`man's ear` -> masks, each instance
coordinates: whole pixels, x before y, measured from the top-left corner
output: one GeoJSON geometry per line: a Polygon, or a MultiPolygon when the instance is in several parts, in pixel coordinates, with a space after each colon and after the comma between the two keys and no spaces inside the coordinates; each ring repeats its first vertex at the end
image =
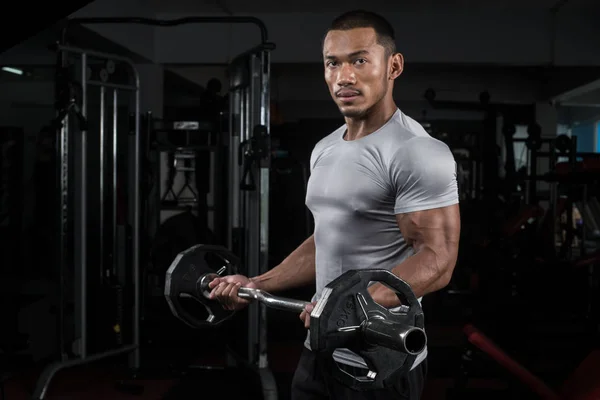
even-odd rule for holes
{"type": "Polygon", "coordinates": [[[400,76],[402,74],[404,66],[404,58],[402,54],[400,53],[394,53],[391,57],[389,77],[390,80],[394,80],[400,76]]]}

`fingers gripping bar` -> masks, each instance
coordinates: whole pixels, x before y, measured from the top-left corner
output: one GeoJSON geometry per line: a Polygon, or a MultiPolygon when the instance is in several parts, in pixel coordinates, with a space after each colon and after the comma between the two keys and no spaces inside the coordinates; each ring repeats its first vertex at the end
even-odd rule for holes
{"type": "MultiPolygon", "coordinates": [[[[250,300],[255,300],[265,304],[270,308],[293,312],[302,312],[309,303],[304,301],[287,298],[276,296],[262,290],[253,288],[242,287],[238,289],[237,296],[243,299],[250,300]]],[[[220,276],[218,275],[209,273],[201,277],[200,283],[201,291],[205,298],[210,299],[210,293],[209,284],[216,278],[220,276]]]]}
{"type": "MultiPolygon", "coordinates": [[[[383,269],[349,270],[326,285],[310,316],[310,348],[319,353],[332,355],[337,349],[349,349],[363,358],[371,371],[368,377],[358,377],[341,370],[332,357],[325,357],[336,378],[344,384],[357,390],[367,390],[384,387],[397,381],[399,377],[408,372],[418,356],[426,347],[427,339],[424,329],[424,319],[421,306],[409,285],[391,272],[383,269]],[[370,282],[378,282],[390,288],[398,297],[402,306],[392,310],[383,307],[372,298],[368,289],[370,282]]],[[[233,316],[235,311],[227,310],[216,300],[210,298],[210,283],[228,270],[228,274],[236,273],[240,260],[227,249],[219,246],[197,245],[180,253],[175,259],[167,272],[165,290],[165,297],[173,314],[189,326],[199,328],[221,324],[233,316]],[[197,311],[188,310],[182,301],[185,297],[203,305],[209,316],[201,319],[197,311]],[[210,265],[216,259],[216,268],[210,265]]],[[[309,302],[276,296],[256,288],[240,287],[236,294],[243,299],[261,302],[270,308],[299,313],[304,311],[309,302]]]]}

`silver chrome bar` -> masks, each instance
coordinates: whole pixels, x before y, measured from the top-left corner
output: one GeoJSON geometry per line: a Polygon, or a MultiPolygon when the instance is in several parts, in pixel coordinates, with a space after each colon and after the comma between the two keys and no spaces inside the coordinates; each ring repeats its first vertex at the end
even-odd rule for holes
{"type": "Polygon", "coordinates": [[[141,169],[140,122],[140,80],[139,73],[133,64],[130,64],[134,73],[136,90],[135,95],[135,136],[134,157],[135,161],[134,166],[134,179],[133,232],[132,238],[133,256],[134,307],[133,314],[133,344],[135,348],[132,353],[133,357],[132,368],[136,369],[140,369],[140,351],[139,347],[140,339],[140,320],[141,318],[140,295],[140,221],[141,217],[140,212],[141,196],[140,191],[141,169]]]}
{"type": "MultiPolygon", "coordinates": [[[[252,191],[245,190],[242,195],[245,200],[243,214],[245,220],[244,229],[245,263],[249,276],[260,276],[260,254],[259,237],[260,199],[259,195],[260,181],[255,177],[256,190],[252,191]]],[[[244,135],[243,140],[251,148],[254,128],[259,122],[258,115],[259,107],[257,103],[258,87],[258,81],[261,75],[256,75],[256,54],[249,56],[250,84],[245,90],[246,124],[243,131],[244,135]]],[[[259,364],[261,311],[265,307],[260,303],[248,306],[248,358],[253,363],[259,364]]],[[[251,167],[248,173],[254,176],[256,167],[251,167]]]]}
{"type": "Polygon", "coordinates": [[[104,82],[92,80],[89,80],[88,83],[89,86],[97,86],[114,89],[129,91],[131,92],[136,90],[135,86],[119,84],[104,82]]]}
{"type": "Polygon", "coordinates": [[[286,311],[296,312],[301,313],[310,302],[292,299],[276,296],[258,289],[242,287],[238,291],[238,297],[250,300],[256,300],[270,308],[286,311]]]}
{"type": "MultiPolygon", "coordinates": [[[[112,245],[111,252],[112,256],[110,272],[114,276],[117,272],[117,250],[118,246],[117,231],[117,194],[118,192],[117,188],[118,182],[117,183],[118,153],[117,147],[118,141],[118,89],[113,89],[113,124],[112,131],[113,129],[112,146],[112,218],[111,223],[112,233],[111,231],[112,245]]],[[[138,184],[137,180],[134,184],[138,184]]]]}
{"type": "MultiPolygon", "coordinates": [[[[259,213],[260,217],[259,228],[259,244],[260,248],[259,267],[260,274],[266,273],[269,269],[269,220],[270,180],[270,171],[271,165],[270,154],[270,149],[266,152],[265,159],[261,160],[259,167],[260,174],[259,213]]],[[[266,50],[261,52],[258,66],[261,72],[260,91],[260,124],[266,128],[268,136],[270,132],[270,53],[266,50]]],[[[264,368],[268,367],[267,310],[263,306],[261,309],[259,349],[259,367],[264,368]]]]}
{"type": "Polygon", "coordinates": [[[108,53],[100,52],[92,50],[85,49],[79,48],[63,45],[58,45],[56,50],[65,52],[78,54],[82,55],[85,54],[89,56],[100,58],[126,62],[128,64],[132,67],[134,67],[134,64],[132,60],[128,58],[108,53]]]}
{"type": "Polygon", "coordinates": [[[104,259],[105,251],[104,229],[105,227],[105,201],[104,197],[105,193],[105,155],[106,151],[105,118],[105,96],[106,88],[103,86],[100,87],[100,116],[99,149],[100,153],[99,158],[99,197],[100,201],[99,216],[99,231],[100,251],[99,255],[100,273],[100,281],[102,282],[104,278],[105,258],[104,259]]]}
{"type": "Polygon", "coordinates": [[[72,156],[69,152],[70,141],[73,141],[70,136],[69,123],[70,118],[68,114],[63,121],[63,126],[60,131],[59,148],[60,169],[59,174],[60,196],[59,202],[60,206],[59,213],[60,222],[59,237],[59,255],[58,259],[59,277],[59,311],[58,315],[59,335],[59,349],[61,361],[66,359],[67,355],[65,339],[65,328],[67,296],[66,290],[66,271],[68,270],[67,263],[71,266],[71,261],[68,256],[68,243],[70,239],[68,223],[68,209],[72,207],[71,200],[69,196],[69,173],[72,166],[71,161],[72,156]]]}
{"type": "MultiPolygon", "coordinates": [[[[249,300],[255,300],[271,308],[300,313],[305,309],[306,305],[311,304],[309,302],[276,296],[262,290],[253,288],[241,287],[238,291],[238,297],[249,300]]],[[[209,284],[215,278],[219,277],[219,274],[206,274],[199,279],[200,285],[200,291],[205,298],[209,298],[210,293],[209,284]]]]}
{"type": "MultiPolygon", "coordinates": [[[[79,229],[80,239],[80,260],[76,260],[76,268],[80,269],[80,313],[80,343],[79,354],[82,359],[87,358],[87,130],[81,130],[81,165],[80,172],[81,176],[80,185],[80,225],[79,229]]],[[[87,118],[87,53],[81,55],[82,102],[81,113],[84,118],[87,118]]]]}

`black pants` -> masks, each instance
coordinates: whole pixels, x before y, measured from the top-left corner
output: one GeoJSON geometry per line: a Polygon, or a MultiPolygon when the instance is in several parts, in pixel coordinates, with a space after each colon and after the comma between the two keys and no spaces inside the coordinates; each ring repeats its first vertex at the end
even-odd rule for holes
{"type": "Polygon", "coordinates": [[[340,400],[344,399],[351,400],[418,400],[421,396],[427,373],[427,363],[426,359],[406,375],[399,379],[399,381],[393,388],[369,391],[355,391],[341,384],[329,373],[316,353],[304,348],[292,382],[292,400],[314,400],[321,399],[340,400]]]}

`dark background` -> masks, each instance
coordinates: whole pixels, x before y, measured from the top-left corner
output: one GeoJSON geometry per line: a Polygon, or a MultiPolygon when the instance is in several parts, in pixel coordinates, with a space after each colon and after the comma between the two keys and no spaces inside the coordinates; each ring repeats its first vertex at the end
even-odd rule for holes
{"type": "MultiPolygon", "coordinates": [[[[429,373],[423,399],[508,398],[551,398],[592,399],[599,398],[598,315],[597,275],[600,211],[597,195],[600,106],[600,8],[593,0],[477,2],[422,2],[369,2],[370,8],[385,15],[396,28],[398,50],[405,54],[405,71],[396,84],[394,95],[399,107],[451,147],[459,166],[462,230],[458,264],[449,286],[424,298],[429,353],[429,373]],[[495,353],[489,343],[477,341],[483,334],[503,351],[495,353]]],[[[29,398],[44,367],[60,359],[57,293],[61,268],[55,255],[58,247],[56,131],[50,122],[56,117],[61,79],[52,45],[58,41],[69,17],[138,17],[168,19],[190,16],[255,16],[265,23],[276,48],[272,53],[270,101],[273,160],[270,176],[269,267],[274,267],[312,233],[312,219],[304,204],[308,162],[313,145],[343,122],[324,85],[320,49],[322,34],[333,17],[342,11],[366,6],[357,2],[306,2],[290,5],[284,2],[101,0],[52,5],[48,12],[32,13],[28,3],[13,4],[14,12],[5,14],[0,44],[0,307],[3,322],[0,332],[0,399],[29,398]]],[[[227,127],[217,115],[227,111],[228,65],[236,55],[260,43],[257,28],[248,24],[194,24],[176,27],[121,24],[71,26],[67,40],[71,45],[131,58],[140,76],[141,107],[144,128],[142,278],[141,370],[132,375],[123,356],[63,370],[53,379],[47,398],[174,399],[218,395],[224,398],[257,398],[258,376],[242,366],[216,370],[189,366],[225,366],[226,345],[245,343],[245,312],[223,326],[192,330],[170,314],[162,293],[164,274],[175,254],[195,243],[226,243],[227,218],[225,169],[227,127]],[[174,121],[208,121],[216,126],[207,137],[217,143],[215,152],[198,152],[190,186],[199,199],[190,215],[184,206],[158,201],[169,189],[167,151],[158,147],[157,132],[174,121]],[[208,82],[217,79],[222,86],[216,94],[208,82]]],[[[98,270],[88,276],[90,353],[110,349],[131,336],[130,326],[124,321],[121,334],[113,331],[119,301],[131,301],[131,286],[117,286],[98,270]]],[[[281,397],[285,399],[306,331],[294,313],[268,310],[268,355],[281,397]]],[[[126,209],[132,193],[128,134],[119,136],[119,235],[130,236],[126,209]]],[[[98,145],[99,91],[88,92],[91,144],[98,145]]],[[[87,217],[91,242],[96,243],[109,232],[99,230],[98,202],[87,217]]],[[[119,96],[117,125],[121,131],[129,131],[130,101],[119,96]]],[[[66,347],[71,347],[73,315],[79,305],[66,302],[66,347]]],[[[117,64],[109,82],[131,84],[126,65],[117,64]]],[[[78,292],[72,269],[62,271],[68,294],[78,292]]],[[[291,290],[281,295],[309,300],[313,287],[291,290]]],[[[91,171],[88,196],[98,198],[98,169],[91,171]]],[[[111,266],[112,259],[92,249],[91,257],[111,266]]],[[[90,64],[96,77],[107,66],[100,61],[90,64]]],[[[173,184],[174,192],[183,187],[184,174],[178,174],[173,184]]],[[[125,250],[121,265],[128,265],[132,255],[125,250]]],[[[92,152],[89,161],[98,166],[99,156],[92,152]]]]}

